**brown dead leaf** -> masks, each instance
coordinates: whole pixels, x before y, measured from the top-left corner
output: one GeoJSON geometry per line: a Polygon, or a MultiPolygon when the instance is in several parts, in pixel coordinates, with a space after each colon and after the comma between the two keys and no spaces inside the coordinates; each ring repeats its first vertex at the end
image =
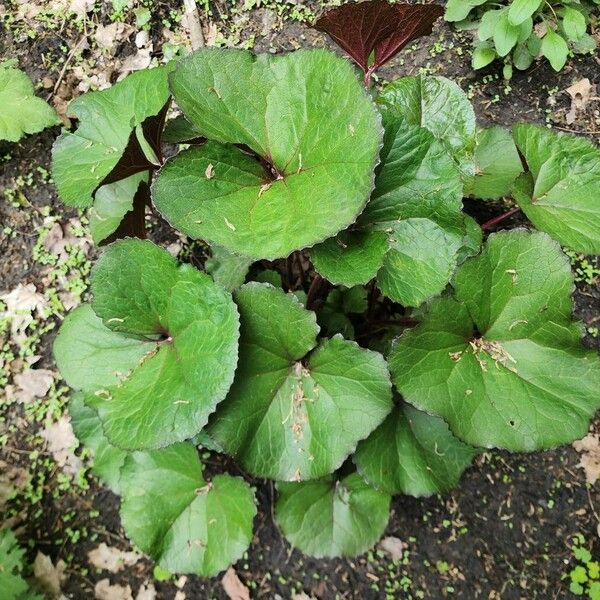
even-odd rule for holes
{"type": "Polygon", "coordinates": [[[591,84],[589,79],[584,78],[566,89],[571,99],[571,107],[566,116],[566,121],[568,125],[573,124],[579,112],[584,112],[594,92],[595,87],[591,84]]]}
{"type": "Polygon", "coordinates": [[[97,46],[102,50],[110,50],[119,42],[126,40],[135,30],[133,27],[125,23],[120,22],[116,22],[108,25],[100,25],[96,28],[95,37],[97,46]]]}
{"type": "Polygon", "coordinates": [[[70,419],[67,415],[63,415],[57,422],[48,424],[41,432],[41,436],[46,440],[48,450],[53,456],[58,465],[64,469],[69,474],[76,475],[82,467],[81,459],[74,454],[74,450],[78,444],[71,425],[70,419]]]}
{"type": "Polygon", "coordinates": [[[45,396],[51,387],[54,380],[54,372],[47,369],[27,369],[13,377],[17,388],[14,395],[19,403],[26,403],[30,402],[35,398],[41,398],[45,396]]]}
{"type": "Polygon", "coordinates": [[[156,600],[156,590],[153,584],[145,582],[140,588],[136,596],[136,600],[156,600]]]}
{"type": "Polygon", "coordinates": [[[65,578],[66,563],[60,559],[55,566],[50,558],[42,553],[38,552],[33,565],[34,577],[41,589],[51,598],[58,598],[61,593],[61,586],[65,578]]]}
{"type": "Polygon", "coordinates": [[[392,560],[400,560],[403,555],[403,551],[409,546],[396,537],[390,536],[382,539],[379,543],[379,548],[389,554],[392,560]]]}
{"type": "Polygon", "coordinates": [[[109,579],[105,578],[97,582],[94,589],[95,599],[98,600],[133,600],[132,592],[130,586],[128,585],[124,587],[117,584],[111,586],[109,579]]]}
{"type": "Polygon", "coordinates": [[[2,511],[9,500],[14,497],[17,492],[25,487],[29,481],[30,477],[29,473],[24,469],[14,465],[10,465],[4,461],[0,460],[0,512],[2,511]]]}
{"type": "Polygon", "coordinates": [[[117,548],[107,546],[105,543],[101,543],[98,547],[88,553],[88,559],[91,564],[98,569],[106,570],[112,573],[116,573],[127,567],[134,565],[140,560],[141,556],[135,552],[131,551],[129,552],[123,551],[117,548]]]}
{"type": "Polygon", "coordinates": [[[586,478],[586,482],[593,485],[600,477],[600,434],[588,434],[587,436],[573,443],[574,449],[581,454],[580,461],[577,466],[584,469],[586,478]]]}
{"type": "Polygon", "coordinates": [[[6,306],[6,310],[0,313],[0,317],[10,319],[11,327],[11,337],[17,344],[21,345],[27,338],[25,331],[30,324],[34,321],[33,313],[41,314],[43,310],[47,307],[47,303],[42,294],[37,292],[35,285],[31,284],[19,284],[16,288],[7,293],[0,295],[0,300],[2,300],[6,306]]]}
{"type": "Polygon", "coordinates": [[[250,600],[249,590],[239,578],[234,568],[230,567],[226,572],[221,581],[225,592],[230,600],[250,600]]]}
{"type": "Polygon", "coordinates": [[[80,19],[84,18],[88,12],[94,9],[95,0],[71,0],[69,6],[69,10],[74,13],[80,19]]]}

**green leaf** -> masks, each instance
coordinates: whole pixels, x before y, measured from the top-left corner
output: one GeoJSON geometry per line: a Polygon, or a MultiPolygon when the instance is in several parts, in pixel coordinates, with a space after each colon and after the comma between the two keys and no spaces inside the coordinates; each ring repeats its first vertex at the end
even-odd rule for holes
{"type": "Polygon", "coordinates": [[[86,93],[69,104],[68,115],[79,120],[78,128],[73,133],[65,132],[55,142],[53,148],[53,177],[62,200],[69,206],[88,207],[93,206],[95,191],[105,183],[110,183],[141,171],[147,171],[151,165],[145,159],[136,134],[136,128],[141,128],[153,118],[162,122],[161,114],[165,110],[169,97],[167,78],[170,66],[135,72],[106,90],[86,93]],[[140,165],[131,164],[134,154],[140,165]]]}
{"type": "Polygon", "coordinates": [[[489,10],[485,12],[481,19],[477,34],[480,41],[484,41],[489,40],[493,37],[496,26],[500,18],[504,13],[505,9],[499,9],[495,10],[489,10]]]}
{"type": "Polygon", "coordinates": [[[31,134],[39,132],[48,127],[60,124],[60,120],[54,109],[43,100],[35,95],[33,84],[26,74],[22,71],[13,67],[8,63],[0,64],[0,105],[2,109],[0,113],[0,140],[6,140],[10,142],[16,142],[26,134],[31,134]]]}
{"type": "Polygon", "coordinates": [[[71,397],[68,408],[73,429],[77,437],[92,454],[92,471],[110,487],[112,491],[119,494],[121,489],[120,482],[121,475],[120,471],[126,459],[127,453],[111,444],[104,435],[100,419],[94,410],[84,404],[84,394],[79,392],[71,397]]]}
{"type": "Polygon", "coordinates": [[[113,234],[118,228],[126,214],[133,209],[134,198],[142,182],[148,183],[148,172],[141,172],[115,182],[101,186],[95,193],[95,202],[88,212],[90,232],[94,243],[99,244],[113,234]]]}
{"type": "Polygon", "coordinates": [[[159,447],[189,438],[202,429],[219,401],[224,398],[231,384],[237,360],[238,316],[230,295],[207,276],[188,265],[179,266],[167,252],[148,242],[129,239],[109,245],[98,262],[92,276],[93,307],[97,316],[87,306],[76,310],[64,323],[55,342],[54,350],[58,366],[70,386],[86,391],[86,403],[98,412],[107,438],[114,445],[124,449],[137,449],[159,447]]]}
{"type": "Polygon", "coordinates": [[[509,19],[508,9],[505,9],[499,17],[494,28],[493,38],[496,50],[499,56],[503,57],[507,55],[517,43],[519,36],[519,27],[512,24],[509,19]]]}
{"type": "Polygon", "coordinates": [[[531,17],[538,9],[543,0],[513,0],[508,10],[508,17],[511,24],[516,26],[521,24],[531,17]]]}
{"type": "Polygon", "coordinates": [[[497,56],[495,49],[491,47],[487,46],[478,46],[474,48],[472,58],[472,67],[476,70],[481,69],[487,66],[494,61],[497,56]]]}
{"type": "Polygon", "coordinates": [[[390,366],[397,389],[406,400],[418,408],[446,420],[455,436],[474,446],[505,448],[514,451],[529,451],[556,446],[579,438],[587,432],[589,418],[600,405],[597,394],[600,384],[600,364],[596,355],[580,346],[581,326],[571,322],[573,278],[568,259],[545,233],[516,230],[490,236],[482,254],[464,263],[454,276],[455,295],[433,301],[422,325],[402,334],[390,356],[390,366]]]}
{"type": "Polygon", "coordinates": [[[527,44],[518,44],[513,52],[512,58],[514,66],[519,70],[525,70],[529,68],[533,62],[535,56],[531,54],[527,44]]]}
{"type": "Polygon", "coordinates": [[[277,487],[279,496],[276,506],[276,520],[290,543],[306,554],[316,557],[355,556],[364,552],[374,545],[383,534],[389,518],[390,496],[367,485],[357,473],[353,473],[341,479],[330,476],[320,480],[298,483],[278,483],[277,487]]]}
{"type": "Polygon", "coordinates": [[[591,254],[600,254],[600,207],[596,199],[600,196],[600,151],[594,144],[583,138],[554,132],[544,127],[523,124],[513,127],[514,139],[530,170],[518,179],[513,190],[513,196],[525,214],[536,227],[548,233],[562,244],[576,251],[591,254]]]}
{"type": "Polygon", "coordinates": [[[562,26],[567,39],[571,41],[579,41],[586,33],[587,26],[586,23],[586,19],[583,13],[576,9],[565,5],[562,15],[563,15],[562,26]]]}
{"type": "Polygon", "coordinates": [[[195,447],[188,443],[180,443],[160,450],[133,453],[128,457],[123,470],[124,489],[121,512],[123,525],[128,535],[137,546],[157,561],[160,567],[174,573],[191,573],[206,577],[215,575],[242,557],[252,538],[252,524],[256,510],[253,490],[241,478],[218,474],[208,482],[202,477],[202,467],[195,447]]]}
{"type": "Polygon", "coordinates": [[[418,75],[401,78],[385,86],[376,101],[395,116],[404,118],[408,124],[420,126],[430,131],[436,139],[442,143],[451,155],[460,156],[466,151],[472,150],[474,146],[476,123],[474,111],[469,99],[456,83],[443,77],[418,75]]]}
{"type": "Polygon", "coordinates": [[[464,20],[469,14],[474,7],[484,4],[488,0],[448,0],[445,11],[444,19],[449,22],[456,22],[464,20]]]}
{"type": "Polygon", "coordinates": [[[166,163],[153,186],[153,201],[171,224],[191,237],[204,239],[254,259],[282,257],[297,249],[311,246],[333,235],[353,222],[364,207],[372,188],[373,172],[381,143],[379,115],[348,62],[325,50],[303,50],[283,55],[254,55],[241,50],[202,49],[183,60],[171,78],[171,87],[178,103],[188,119],[201,134],[213,141],[186,151],[166,163]]]}
{"type": "Polygon", "coordinates": [[[253,260],[246,257],[239,256],[231,253],[224,248],[217,246],[213,246],[211,250],[212,256],[205,262],[205,269],[212,277],[214,281],[218,283],[228,291],[232,292],[243,284],[245,280],[253,260]]]}
{"type": "Polygon", "coordinates": [[[463,186],[458,165],[449,154],[447,147],[425,128],[408,122],[398,114],[397,107],[389,105],[383,112],[385,130],[384,143],[372,198],[352,230],[339,235],[312,249],[311,256],[316,270],[331,282],[348,286],[366,283],[376,276],[382,291],[392,299],[407,306],[416,306],[444,289],[456,265],[459,252],[467,235],[466,219],[462,211],[463,186]]]}
{"type": "Polygon", "coordinates": [[[456,486],[462,473],[470,465],[478,450],[463,443],[452,435],[447,425],[442,419],[427,414],[404,403],[399,403],[386,419],[367,439],[360,443],[354,457],[354,461],[360,474],[374,487],[392,495],[399,494],[406,494],[419,497],[445,492],[456,486]]]}
{"type": "Polygon", "coordinates": [[[166,143],[176,144],[190,142],[202,137],[201,135],[183,115],[179,115],[174,119],[167,121],[162,140],[166,143]]]}
{"type": "Polygon", "coordinates": [[[9,529],[0,530],[0,588],[3,600],[18,600],[23,594],[27,592],[28,586],[22,576],[24,552],[19,546],[14,534],[9,529]]]}
{"type": "Polygon", "coordinates": [[[572,43],[572,48],[575,53],[582,54],[593,53],[598,45],[595,37],[586,33],[578,40],[572,43]]]}
{"type": "Polygon", "coordinates": [[[512,185],[523,169],[512,135],[507,131],[499,127],[486,128],[478,131],[477,144],[475,151],[475,158],[476,166],[475,175],[468,184],[464,194],[481,199],[497,199],[510,195],[512,185]]]}
{"type": "Polygon", "coordinates": [[[567,61],[569,49],[567,44],[563,37],[552,30],[549,27],[546,33],[542,40],[541,47],[541,54],[546,57],[555,71],[561,71],[567,61]]]}
{"type": "Polygon", "coordinates": [[[389,377],[384,359],[377,353],[363,349],[338,335],[317,344],[316,338],[318,330],[314,313],[304,309],[296,298],[267,284],[250,283],[241,287],[235,294],[241,321],[240,360],[234,383],[227,397],[211,420],[208,432],[227,452],[236,456],[247,470],[254,475],[287,481],[313,479],[327,474],[339,467],[360,441],[381,423],[392,407],[389,377]]]}

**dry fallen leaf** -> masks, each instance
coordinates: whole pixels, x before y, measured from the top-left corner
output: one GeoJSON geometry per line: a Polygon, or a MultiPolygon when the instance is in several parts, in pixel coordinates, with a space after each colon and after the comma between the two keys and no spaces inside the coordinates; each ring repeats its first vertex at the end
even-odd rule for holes
{"type": "Polygon", "coordinates": [[[144,583],[140,588],[136,596],[136,600],[156,600],[156,589],[152,583],[144,583]]]}
{"type": "Polygon", "coordinates": [[[96,29],[95,36],[96,43],[99,48],[103,50],[110,50],[118,42],[124,41],[126,39],[135,31],[133,27],[125,23],[120,22],[116,22],[105,26],[100,24],[96,29]]]}
{"type": "Polygon", "coordinates": [[[9,319],[11,323],[11,337],[17,344],[21,345],[27,338],[25,331],[34,320],[33,312],[39,314],[47,307],[47,303],[43,296],[37,292],[35,285],[31,284],[24,285],[20,283],[16,288],[7,293],[0,295],[0,300],[2,300],[6,306],[6,310],[0,313],[0,317],[9,319]]]}
{"type": "Polygon", "coordinates": [[[234,568],[230,567],[226,572],[221,581],[225,592],[230,600],[250,600],[250,595],[248,589],[239,578],[234,568]]]}
{"type": "Polygon", "coordinates": [[[94,8],[95,0],[71,0],[69,7],[69,10],[75,14],[80,19],[85,17],[87,13],[91,11],[94,8]]]}
{"type": "Polygon", "coordinates": [[[47,449],[53,456],[58,465],[62,467],[69,474],[76,475],[82,467],[81,459],[74,454],[74,450],[78,444],[71,425],[70,419],[67,415],[63,415],[57,422],[49,424],[41,431],[41,436],[47,441],[47,449]]]}
{"type": "Polygon", "coordinates": [[[403,555],[403,551],[409,546],[396,537],[391,536],[384,538],[380,541],[379,546],[382,550],[388,553],[393,560],[400,560],[403,555]]]}
{"type": "Polygon", "coordinates": [[[30,478],[28,471],[14,465],[10,465],[0,459],[0,512],[3,511],[6,504],[18,491],[26,486],[30,478]]]}
{"type": "Polygon", "coordinates": [[[128,585],[124,587],[117,584],[111,586],[109,579],[102,579],[96,583],[94,590],[95,598],[97,600],[133,600],[132,592],[130,586],[128,585]]]}
{"type": "Polygon", "coordinates": [[[65,578],[66,563],[60,559],[54,567],[50,558],[42,553],[38,552],[33,565],[34,577],[41,588],[50,598],[59,598],[61,591],[61,585],[65,578]]]}
{"type": "Polygon", "coordinates": [[[45,396],[51,387],[54,380],[54,372],[47,369],[27,369],[13,377],[17,388],[15,394],[17,400],[22,403],[26,403],[30,402],[35,398],[41,398],[45,396]]]}
{"type": "Polygon", "coordinates": [[[141,556],[135,552],[131,551],[129,552],[123,551],[117,548],[107,546],[105,543],[101,543],[98,547],[88,553],[88,561],[96,568],[114,573],[121,571],[125,567],[131,566],[135,564],[140,560],[141,556]]]}
{"type": "Polygon", "coordinates": [[[571,107],[566,116],[566,120],[567,124],[573,124],[579,112],[583,112],[587,106],[594,91],[594,87],[586,77],[585,77],[565,90],[571,98],[571,107]]]}
{"type": "Polygon", "coordinates": [[[596,434],[589,434],[583,438],[573,443],[574,449],[581,454],[580,461],[577,466],[584,469],[587,483],[594,484],[600,477],[600,435],[596,434]]]}

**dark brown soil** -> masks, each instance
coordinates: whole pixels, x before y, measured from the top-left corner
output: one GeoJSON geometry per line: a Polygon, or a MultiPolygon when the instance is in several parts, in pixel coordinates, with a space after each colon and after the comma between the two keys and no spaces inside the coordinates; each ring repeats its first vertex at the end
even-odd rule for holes
{"type": "MultiPolygon", "coordinates": [[[[595,557],[600,557],[599,523],[600,497],[597,487],[587,487],[576,451],[569,447],[532,455],[485,453],[465,475],[459,488],[446,496],[427,499],[395,498],[386,536],[395,536],[407,545],[403,558],[395,561],[379,549],[355,559],[315,560],[290,549],[271,517],[275,490],[269,482],[255,481],[260,504],[252,546],[234,568],[249,587],[253,598],[290,598],[302,592],[319,599],[439,598],[542,599],[569,597],[567,575],[574,565],[571,549],[573,536],[582,534],[595,557]]],[[[441,24],[431,37],[420,42],[415,50],[403,52],[380,76],[387,79],[416,72],[426,65],[431,72],[454,78],[466,90],[471,92],[481,125],[498,124],[508,127],[519,121],[546,123],[589,135],[598,142],[598,103],[594,104],[569,127],[564,120],[570,104],[564,89],[585,76],[600,87],[599,57],[594,55],[573,60],[561,74],[556,74],[544,62],[526,73],[517,73],[508,92],[496,66],[477,74],[471,72],[465,40],[441,24]]],[[[44,485],[42,499],[34,507],[17,498],[10,513],[20,515],[19,539],[28,546],[31,559],[39,549],[53,559],[70,559],[63,592],[70,599],[94,598],[94,582],[108,576],[114,584],[130,585],[135,595],[141,584],[152,579],[152,564],[147,560],[113,575],[90,571],[86,553],[102,542],[125,549],[130,547],[120,526],[118,498],[94,482],[88,491],[77,487],[55,499],[56,471],[44,485]],[[67,528],[84,532],[77,542],[65,534],[67,528]],[[98,517],[89,517],[92,508],[100,512],[98,517]]],[[[65,220],[74,215],[58,202],[53,187],[37,169],[50,170],[50,149],[58,127],[14,144],[0,144],[0,199],[19,176],[33,179],[23,188],[26,201],[16,209],[6,200],[0,200],[0,230],[10,227],[18,232],[15,238],[0,232],[0,290],[11,290],[19,283],[39,283],[41,268],[30,258],[43,220],[41,209],[48,206],[65,220]]],[[[63,56],[61,43],[71,47],[80,37],[76,30],[47,31],[35,39],[16,38],[9,28],[0,28],[0,57],[19,57],[20,65],[37,81],[49,73],[44,66],[63,56]]],[[[254,9],[244,30],[244,39],[256,34],[255,50],[288,50],[300,46],[328,44],[323,37],[297,22],[281,22],[265,9],[254,9]]],[[[580,281],[575,296],[576,316],[591,327],[600,314],[600,287],[597,276],[590,281],[580,281]]],[[[189,599],[227,598],[218,578],[204,580],[190,575],[181,589],[189,599]]],[[[15,431],[0,451],[0,458],[27,467],[31,431],[15,431]]],[[[481,221],[504,210],[500,203],[478,206],[467,206],[481,221]]],[[[173,599],[178,588],[171,582],[154,582],[160,599],[173,599]]],[[[44,338],[41,367],[52,368],[51,333],[44,338]]],[[[161,15],[180,6],[174,1],[156,4],[161,15]]],[[[22,408],[11,406],[5,417],[8,422],[19,419],[22,408]]],[[[587,334],[585,343],[600,349],[599,338],[587,334]]],[[[161,30],[156,15],[152,35],[159,38],[161,30]]],[[[60,66],[57,60],[50,74],[56,79],[60,66]]]]}

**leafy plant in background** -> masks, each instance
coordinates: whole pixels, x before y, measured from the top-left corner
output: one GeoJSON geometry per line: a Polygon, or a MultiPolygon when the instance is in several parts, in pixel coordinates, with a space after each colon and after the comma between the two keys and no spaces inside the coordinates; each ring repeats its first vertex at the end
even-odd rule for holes
{"type": "Polygon", "coordinates": [[[20,548],[14,535],[9,529],[0,530],[0,588],[3,600],[42,600],[41,596],[30,591],[28,584],[23,577],[24,565],[24,550],[20,548]]]}
{"type": "Polygon", "coordinates": [[[0,141],[5,140],[11,142],[16,142],[26,134],[37,133],[48,127],[60,124],[60,120],[53,108],[40,98],[35,96],[32,82],[24,72],[16,68],[16,60],[0,62],[0,141]]]}
{"type": "Polygon", "coordinates": [[[372,90],[372,71],[417,35],[428,32],[441,11],[434,5],[406,7],[377,0],[333,9],[315,24],[339,42],[360,68],[326,50],[301,50],[287,54],[256,56],[241,50],[202,49],[171,66],[135,73],[106,91],[85,94],[69,110],[80,119],[77,129],[63,133],[54,146],[54,178],[65,203],[89,209],[97,241],[130,235],[145,238],[147,205],[180,232],[201,243],[204,269],[180,263],[151,241],[127,237],[105,247],[91,276],[92,301],[67,316],[53,346],[57,364],[74,393],[70,407],[75,432],[94,455],[94,471],[122,497],[121,520],[132,541],[168,571],[213,575],[241,557],[251,540],[256,497],[249,481],[203,467],[196,447],[233,456],[249,476],[277,480],[276,520],[292,544],[314,556],[355,555],[370,547],[383,534],[392,494],[430,495],[451,489],[482,447],[534,452],[582,437],[599,402],[600,364],[596,355],[580,346],[581,326],[571,320],[573,277],[559,242],[579,252],[600,253],[600,151],[588,141],[523,124],[512,131],[477,128],[473,110],[461,88],[443,77],[410,76],[372,90]],[[509,197],[518,205],[481,225],[462,209],[465,195],[484,201],[509,197]],[[482,237],[520,209],[540,231],[521,229],[491,234],[482,247],[482,237]],[[185,143],[173,158],[162,160],[161,139],[185,143]],[[163,128],[171,94],[183,114],[163,128]]]}
{"type": "Polygon", "coordinates": [[[597,43],[590,30],[593,24],[598,23],[600,0],[509,0],[502,2],[492,2],[488,0],[448,0],[445,12],[445,20],[456,23],[460,29],[475,29],[475,39],[472,63],[474,69],[481,69],[497,59],[504,59],[504,73],[506,78],[511,78],[513,65],[520,70],[527,70],[537,58],[545,57],[556,71],[562,70],[570,53],[582,54],[595,51],[597,43]]]}

